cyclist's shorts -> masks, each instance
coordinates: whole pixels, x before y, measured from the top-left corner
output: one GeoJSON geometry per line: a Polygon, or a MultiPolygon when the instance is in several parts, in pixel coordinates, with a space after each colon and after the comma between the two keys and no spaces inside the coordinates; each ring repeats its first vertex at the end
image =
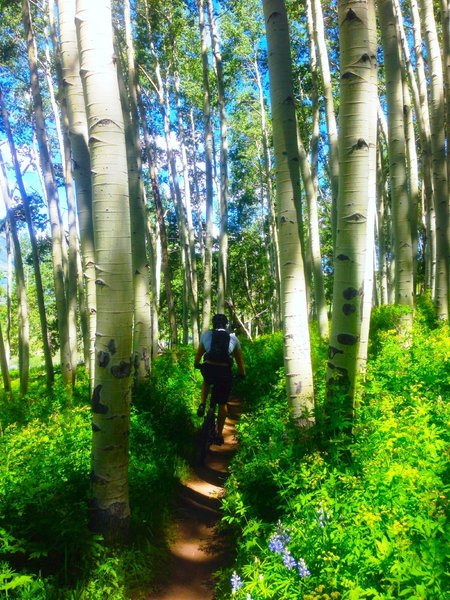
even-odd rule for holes
{"type": "Polygon", "coordinates": [[[201,372],[205,382],[214,386],[212,393],[215,399],[218,404],[225,404],[229,397],[232,385],[232,372],[230,367],[225,367],[207,363],[203,363],[201,366],[201,372]]]}

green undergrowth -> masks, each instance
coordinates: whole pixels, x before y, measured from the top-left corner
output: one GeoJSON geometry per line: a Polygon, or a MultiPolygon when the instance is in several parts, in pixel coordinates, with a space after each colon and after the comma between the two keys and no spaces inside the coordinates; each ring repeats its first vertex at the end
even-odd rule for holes
{"type": "Polygon", "coordinates": [[[190,348],[160,356],[153,364],[151,380],[146,388],[134,394],[131,415],[129,483],[132,514],[132,541],[127,548],[106,548],[99,537],[90,533],[87,526],[90,471],[91,424],[87,376],[80,370],[77,386],[72,398],[67,398],[58,379],[52,391],[45,388],[44,374],[38,371],[32,373],[30,391],[24,398],[0,397],[0,597],[28,599],[118,600],[145,597],[165,569],[169,520],[177,483],[186,471],[186,457],[192,445],[194,405],[200,385],[192,367],[193,353],[190,348]]]}
{"type": "MultiPolygon", "coordinates": [[[[277,339],[260,340],[261,347],[247,347],[247,362],[257,368],[259,355],[274,368],[250,371],[243,392],[252,398],[238,426],[239,449],[232,463],[223,504],[223,526],[233,531],[236,542],[236,558],[233,568],[221,573],[217,599],[256,600],[394,599],[447,600],[450,596],[450,530],[448,518],[449,503],[450,341],[448,328],[435,326],[424,312],[419,312],[411,339],[405,343],[397,334],[399,314],[384,307],[382,314],[375,312],[371,332],[372,341],[367,376],[355,425],[352,447],[342,448],[343,440],[323,446],[321,411],[323,399],[323,373],[316,369],[318,424],[306,439],[301,439],[288,420],[282,368],[276,368],[280,357],[277,339]],[[257,384],[259,398],[252,393],[257,384]]],[[[322,345],[313,340],[314,362],[325,364],[322,345]]]]}

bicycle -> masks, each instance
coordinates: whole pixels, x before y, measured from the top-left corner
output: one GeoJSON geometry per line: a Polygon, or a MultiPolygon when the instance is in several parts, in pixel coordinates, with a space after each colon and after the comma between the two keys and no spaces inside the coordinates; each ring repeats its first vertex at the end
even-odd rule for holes
{"type": "Polygon", "coordinates": [[[207,454],[211,445],[213,444],[216,437],[216,411],[218,390],[216,392],[216,385],[213,385],[210,396],[208,409],[205,413],[200,434],[199,447],[199,462],[201,466],[204,466],[207,454]]]}

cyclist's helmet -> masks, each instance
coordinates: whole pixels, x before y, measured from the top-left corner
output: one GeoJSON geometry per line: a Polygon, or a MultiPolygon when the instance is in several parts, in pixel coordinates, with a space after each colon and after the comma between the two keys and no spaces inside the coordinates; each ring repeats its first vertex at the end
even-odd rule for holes
{"type": "Polygon", "coordinates": [[[215,315],[214,315],[212,320],[213,328],[216,329],[225,329],[228,323],[228,320],[225,314],[217,314],[215,315]]]}

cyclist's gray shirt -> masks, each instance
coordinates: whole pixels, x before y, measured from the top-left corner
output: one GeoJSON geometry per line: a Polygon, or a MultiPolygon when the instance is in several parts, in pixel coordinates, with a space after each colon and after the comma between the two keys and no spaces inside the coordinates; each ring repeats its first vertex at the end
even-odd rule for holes
{"type": "MultiPolygon", "coordinates": [[[[200,341],[204,348],[206,352],[209,352],[211,348],[212,334],[212,330],[209,330],[202,334],[200,341]]],[[[241,347],[240,343],[237,337],[234,333],[230,333],[229,349],[228,349],[230,357],[233,352],[241,347]]]]}

